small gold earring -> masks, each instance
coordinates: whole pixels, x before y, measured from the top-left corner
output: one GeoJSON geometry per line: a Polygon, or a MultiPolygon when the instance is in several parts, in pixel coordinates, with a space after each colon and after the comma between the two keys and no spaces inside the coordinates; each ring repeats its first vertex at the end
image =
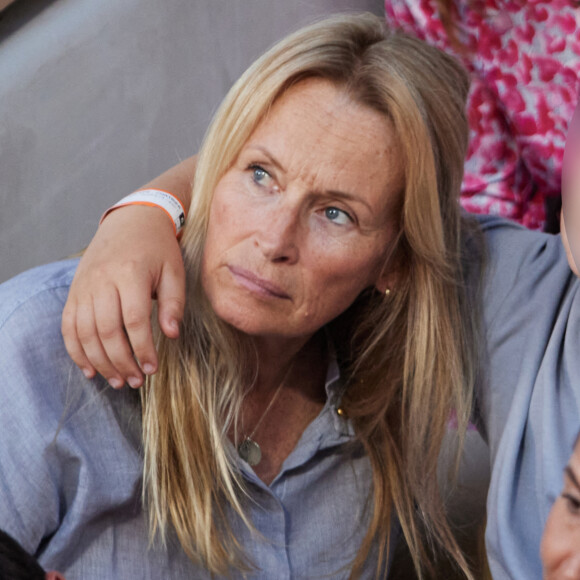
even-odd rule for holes
{"type": "Polygon", "coordinates": [[[383,293],[387,296],[389,296],[391,292],[391,289],[390,288],[386,288],[385,292],[383,293]]]}

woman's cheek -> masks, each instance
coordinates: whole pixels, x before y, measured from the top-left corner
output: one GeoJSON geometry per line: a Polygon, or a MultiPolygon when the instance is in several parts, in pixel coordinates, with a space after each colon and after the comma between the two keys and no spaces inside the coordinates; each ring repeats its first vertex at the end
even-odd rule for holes
{"type": "Polygon", "coordinates": [[[566,498],[559,496],[554,504],[547,521],[542,539],[540,551],[544,572],[544,580],[580,580],[580,514],[569,512],[566,498]]]}
{"type": "Polygon", "coordinates": [[[552,508],[545,526],[540,549],[544,572],[544,579],[549,580],[554,577],[553,575],[558,566],[565,557],[562,541],[562,529],[561,521],[564,516],[564,512],[562,498],[559,497],[552,508]]]}

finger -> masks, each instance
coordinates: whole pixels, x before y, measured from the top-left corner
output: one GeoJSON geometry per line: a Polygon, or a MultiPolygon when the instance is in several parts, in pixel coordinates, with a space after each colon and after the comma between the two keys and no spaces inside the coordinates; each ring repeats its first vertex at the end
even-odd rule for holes
{"type": "Polygon", "coordinates": [[[135,283],[130,290],[126,289],[120,293],[122,314],[126,333],[133,350],[134,355],[145,374],[153,374],[157,369],[157,357],[153,339],[151,321],[152,302],[151,295],[151,282],[147,283],[135,283]]]}
{"type": "Polygon", "coordinates": [[[107,291],[101,290],[93,303],[96,330],[101,344],[109,361],[115,372],[119,374],[125,382],[135,389],[143,384],[143,376],[137,362],[134,357],[130,338],[124,330],[127,323],[118,290],[110,287],[107,291]]]}
{"type": "Polygon", "coordinates": [[[158,309],[158,318],[161,329],[168,338],[177,338],[179,335],[179,327],[183,317],[185,302],[185,275],[183,263],[179,262],[176,268],[167,266],[163,270],[157,291],[158,309]]]}
{"type": "Polygon", "coordinates": [[[94,312],[92,302],[84,302],[78,305],[77,312],[76,323],[77,335],[86,356],[98,373],[102,375],[112,387],[117,389],[122,387],[126,383],[124,379],[116,369],[109,359],[99,337],[96,325],[94,312]]]}
{"type": "Polygon", "coordinates": [[[86,377],[90,379],[95,376],[96,370],[90,362],[85,353],[77,334],[76,315],[77,305],[75,301],[69,299],[65,305],[62,316],[61,325],[61,330],[66,348],[70,356],[75,363],[81,370],[86,377]]]}

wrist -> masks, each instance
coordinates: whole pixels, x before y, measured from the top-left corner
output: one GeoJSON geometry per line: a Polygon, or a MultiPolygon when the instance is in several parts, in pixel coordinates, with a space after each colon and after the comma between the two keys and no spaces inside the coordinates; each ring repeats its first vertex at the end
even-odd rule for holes
{"type": "Polygon", "coordinates": [[[135,192],[123,198],[105,211],[99,222],[99,226],[109,214],[115,210],[124,207],[132,205],[139,205],[159,208],[167,215],[171,222],[176,236],[178,237],[185,222],[186,214],[185,209],[181,201],[176,197],[170,193],[159,189],[143,189],[135,192]]]}

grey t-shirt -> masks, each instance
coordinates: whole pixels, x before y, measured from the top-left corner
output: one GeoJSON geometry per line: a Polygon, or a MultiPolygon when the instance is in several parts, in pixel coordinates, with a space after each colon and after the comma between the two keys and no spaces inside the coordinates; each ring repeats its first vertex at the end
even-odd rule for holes
{"type": "Polygon", "coordinates": [[[491,451],[492,473],[487,505],[486,547],[494,580],[511,579],[531,580],[542,577],[539,547],[543,528],[552,503],[562,488],[563,473],[580,426],[580,282],[570,271],[559,236],[537,233],[497,218],[479,218],[489,250],[483,295],[483,324],[485,343],[483,363],[484,374],[477,393],[480,413],[491,451]]]}

